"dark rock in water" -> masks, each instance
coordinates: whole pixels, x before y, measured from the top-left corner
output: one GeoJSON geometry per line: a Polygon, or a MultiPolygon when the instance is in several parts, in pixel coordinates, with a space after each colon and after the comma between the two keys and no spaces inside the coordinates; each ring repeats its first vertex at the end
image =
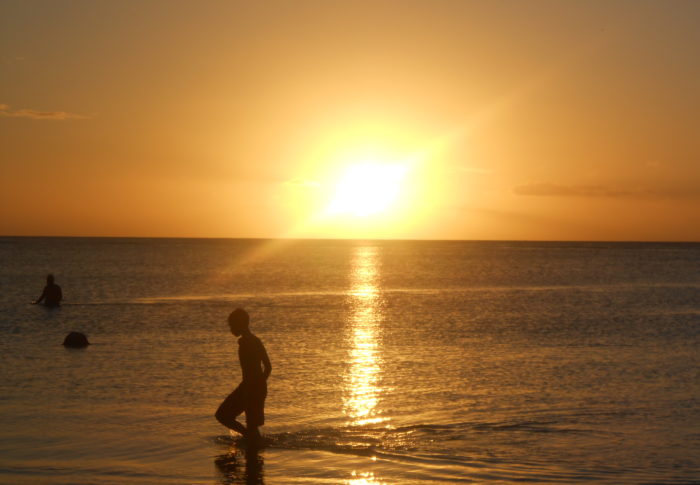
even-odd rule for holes
{"type": "Polygon", "coordinates": [[[65,347],[76,348],[83,348],[89,345],[87,338],[84,334],[77,332],[71,332],[64,338],[63,344],[65,347]]]}

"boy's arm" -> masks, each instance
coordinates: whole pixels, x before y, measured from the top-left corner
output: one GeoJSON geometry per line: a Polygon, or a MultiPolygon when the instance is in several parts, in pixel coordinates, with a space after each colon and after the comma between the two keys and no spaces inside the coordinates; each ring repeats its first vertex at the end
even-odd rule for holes
{"type": "Polygon", "coordinates": [[[261,360],[263,364],[263,369],[264,379],[265,377],[266,381],[271,373],[271,363],[269,357],[263,344],[261,342],[261,360]]]}
{"type": "Polygon", "coordinates": [[[45,287],[40,297],[32,303],[37,304],[39,303],[45,298],[46,294],[46,287],[45,287]]]}

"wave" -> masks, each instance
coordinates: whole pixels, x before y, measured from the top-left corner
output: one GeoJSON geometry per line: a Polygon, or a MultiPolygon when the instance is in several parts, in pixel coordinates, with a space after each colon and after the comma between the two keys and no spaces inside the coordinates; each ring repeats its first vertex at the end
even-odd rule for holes
{"type": "MultiPolygon", "coordinates": [[[[460,444],[472,439],[475,433],[500,433],[505,432],[532,433],[593,434],[599,432],[582,428],[573,428],[556,421],[524,421],[520,422],[466,422],[442,424],[419,424],[395,427],[346,426],[340,427],[311,428],[265,435],[266,447],[292,450],[299,449],[317,450],[361,456],[371,456],[405,460],[445,461],[455,465],[464,464],[476,466],[468,457],[460,454],[460,444]]],[[[224,435],[213,439],[218,443],[227,445],[246,446],[243,438],[224,435]]]]}
{"type": "MultiPolygon", "coordinates": [[[[624,470],[579,470],[553,464],[547,461],[518,461],[505,455],[501,458],[484,455],[469,455],[464,444],[472,432],[522,431],[527,432],[557,432],[552,423],[534,422],[516,423],[474,423],[418,424],[393,428],[348,427],[305,429],[289,432],[265,434],[266,448],[286,451],[309,450],[357,456],[371,459],[379,469],[385,467],[395,473],[420,481],[456,483],[460,482],[491,481],[504,482],[519,481],[570,483],[574,481],[599,479],[604,476],[625,474],[624,470]]],[[[247,450],[245,439],[225,435],[214,437],[214,443],[240,450],[247,450]]],[[[226,462],[228,455],[222,455],[220,459],[226,462]]]]}
{"type": "MultiPolygon", "coordinates": [[[[396,478],[405,479],[406,483],[426,482],[430,483],[443,482],[451,483],[492,482],[504,483],[521,482],[550,483],[567,483],[590,481],[625,484],[648,482],[663,483],[689,483],[687,475],[663,468],[655,469],[631,468],[618,464],[600,462],[593,464],[585,461],[569,460],[560,455],[542,455],[534,452],[530,455],[518,456],[508,452],[506,448],[479,449],[475,433],[532,433],[536,443],[538,433],[595,433],[591,430],[566,428],[562,422],[554,421],[487,422],[475,423],[468,422],[437,424],[424,423],[392,428],[362,427],[331,427],[299,430],[265,435],[266,448],[283,452],[314,451],[355,456],[370,459],[379,477],[383,472],[396,478]]],[[[227,447],[227,453],[218,457],[218,465],[236,464],[236,455],[249,452],[244,439],[227,436],[214,437],[215,444],[227,447]]]]}
{"type": "MultiPolygon", "coordinates": [[[[455,287],[437,288],[381,288],[377,290],[379,294],[387,295],[392,294],[427,295],[470,293],[534,292],[570,291],[587,292],[618,291],[648,288],[658,289],[663,288],[677,290],[685,289],[692,290],[700,288],[700,283],[687,282],[681,283],[654,283],[636,282],[632,283],[581,285],[564,284],[558,285],[532,285],[455,287]]],[[[351,289],[330,290],[284,291],[258,293],[228,293],[204,295],[198,294],[140,297],[125,299],[68,302],[63,302],[61,306],[117,305],[144,305],[177,304],[195,302],[228,303],[235,301],[255,299],[260,301],[261,306],[265,306],[265,301],[288,298],[311,297],[336,297],[343,298],[357,296],[357,290],[351,289]]],[[[697,312],[693,309],[691,313],[697,312]]]]}

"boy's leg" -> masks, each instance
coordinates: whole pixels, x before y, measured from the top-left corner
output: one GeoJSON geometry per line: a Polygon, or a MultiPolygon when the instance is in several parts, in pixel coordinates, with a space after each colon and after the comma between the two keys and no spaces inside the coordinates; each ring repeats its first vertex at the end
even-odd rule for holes
{"type": "Polygon", "coordinates": [[[261,442],[262,438],[257,425],[248,425],[247,428],[247,432],[246,437],[255,444],[257,444],[261,442]]]}
{"type": "Polygon", "coordinates": [[[246,425],[248,432],[247,436],[252,443],[257,445],[262,443],[262,437],[258,428],[264,424],[264,403],[267,392],[266,391],[266,387],[263,382],[263,385],[255,389],[255,393],[251,397],[245,410],[246,418],[246,425]]]}
{"type": "Polygon", "coordinates": [[[236,417],[242,413],[244,409],[244,403],[241,391],[237,387],[221,404],[215,414],[216,419],[225,426],[245,436],[248,432],[245,426],[236,420],[236,417]]]}

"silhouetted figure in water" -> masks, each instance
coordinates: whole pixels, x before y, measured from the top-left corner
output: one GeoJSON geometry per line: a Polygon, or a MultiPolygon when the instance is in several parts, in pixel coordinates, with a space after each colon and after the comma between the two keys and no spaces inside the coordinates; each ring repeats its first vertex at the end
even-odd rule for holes
{"type": "Polygon", "coordinates": [[[260,444],[261,438],[259,427],[264,424],[264,404],[267,393],[267,380],[271,372],[271,364],[263,343],[249,330],[249,315],[245,310],[238,308],[227,317],[231,333],[238,338],[239,349],[238,353],[242,372],[242,381],[236,389],[224,400],[215,413],[216,419],[223,425],[240,433],[249,440],[250,445],[260,444]],[[246,427],[237,421],[236,417],[245,411],[246,417],[246,427]]]}
{"type": "Polygon", "coordinates": [[[52,307],[59,307],[62,299],[62,292],[60,286],[54,283],[54,276],[51,274],[47,274],[47,283],[43,290],[41,296],[33,303],[36,304],[41,303],[43,300],[45,306],[52,307]]]}

